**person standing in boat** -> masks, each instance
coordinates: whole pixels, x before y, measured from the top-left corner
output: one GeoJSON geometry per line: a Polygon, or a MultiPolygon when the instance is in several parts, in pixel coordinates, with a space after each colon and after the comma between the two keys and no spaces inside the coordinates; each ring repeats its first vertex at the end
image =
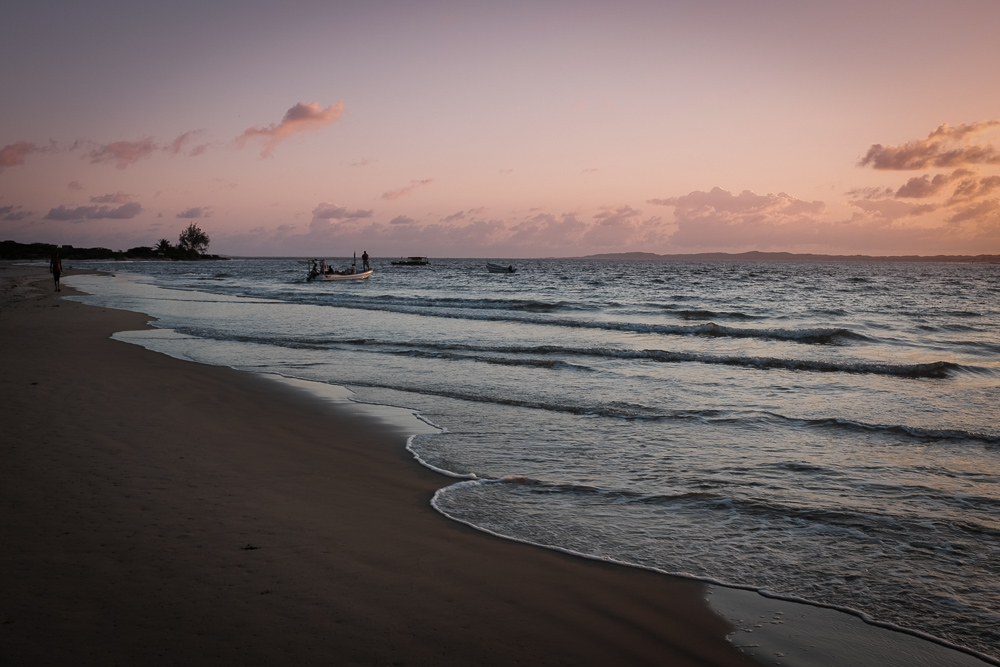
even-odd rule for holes
{"type": "Polygon", "coordinates": [[[369,256],[366,250],[362,254],[363,267],[363,271],[367,271],[371,269],[369,261],[369,256]]]}

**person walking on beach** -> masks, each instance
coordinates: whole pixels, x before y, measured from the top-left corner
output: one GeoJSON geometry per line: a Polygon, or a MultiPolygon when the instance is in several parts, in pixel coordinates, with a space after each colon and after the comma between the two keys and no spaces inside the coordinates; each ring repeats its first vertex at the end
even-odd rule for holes
{"type": "Polygon", "coordinates": [[[50,261],[50,272],[52,273],[54,280],[55,291],[61,291],[60,278],[62,271],[62,266],[58,251],[57,251],[52,254],[50,261]]]}
{"type": "Polygon", "coordinates": [[[362,254],[363,266],[363,271],[370,270],[369,256],[366,250],[362,254]]]}

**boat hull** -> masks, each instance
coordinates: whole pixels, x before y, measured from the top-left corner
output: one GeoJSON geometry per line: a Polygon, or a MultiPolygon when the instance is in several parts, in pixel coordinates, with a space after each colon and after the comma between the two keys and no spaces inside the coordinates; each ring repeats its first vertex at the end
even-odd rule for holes
{"type": "Polygon", "coordinates": [[[492,263],[488,263],[487,268],[488,272],[493,273],[514,273],[518,270],[512,266],[504,266],[492,263]]]}
{"type": "Polygon", "coordinates": [[[352,274],[347,274],[343,275],[337,274],[325,274],[316,277],[321,278],[325,281],[361,280],[365,280],[369,278],[373,272],[372,270],[352,274]]]}

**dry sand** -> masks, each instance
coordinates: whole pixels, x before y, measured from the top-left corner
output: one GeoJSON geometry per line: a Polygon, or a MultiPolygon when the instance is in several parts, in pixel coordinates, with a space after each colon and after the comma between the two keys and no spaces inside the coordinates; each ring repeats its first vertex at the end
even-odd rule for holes
{"type": "Polygon", "coordinates": [[[430,495],[449,480],[417,465],[404,448],[406,433],[254,375],[181,361],[108,338],[115,331],[144,328],[145,316],[67,302],[54,293],[47,271],[0,264],[0,665],[72,664],[599,665],[756,665],[723,638],[731,626],[708,609],[701,583],[577,558],[492,537],[443,518],[429,507],[430,495]]]}

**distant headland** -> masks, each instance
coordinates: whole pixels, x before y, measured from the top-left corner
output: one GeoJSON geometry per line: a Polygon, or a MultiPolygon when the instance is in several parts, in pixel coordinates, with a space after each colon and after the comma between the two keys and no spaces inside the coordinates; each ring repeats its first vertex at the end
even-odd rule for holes
{"type": "Polygon", "coordinates": [[[751,251],[740,253],[724,253],[660,254],[644,252],[608,253],[589,255],[581,259],[601,259],[622,261],[633,260],[660,261],[796,261],[819,262],[926,262],[979,263],[1000,264],[1000,255],[938,255],[930,256],[910,255],[888,256],[803,254],[784,252],[769,252],[751,251]]]}

